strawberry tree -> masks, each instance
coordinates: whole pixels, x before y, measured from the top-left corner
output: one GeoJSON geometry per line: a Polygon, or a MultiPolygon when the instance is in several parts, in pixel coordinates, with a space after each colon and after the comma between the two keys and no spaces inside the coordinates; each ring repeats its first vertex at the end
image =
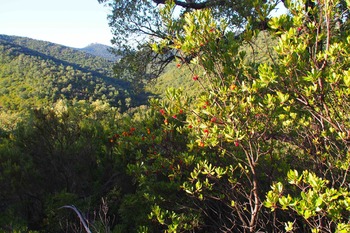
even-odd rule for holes
{"type": "Polygon", "coordinates": [[[122,220],[118,225],[127,231],[151,232],[167,230],[174,233],[180,229],[196,229],[200,222],[198,213],[194,210],[193,203],[187,200],[186,192],[180,188],[182,184],[187,178],[196,160],[195,156],[187,154],[187,146],[189,129],[185,120],[189,100],[178,90],[169,90],[167,94],[169,101],[155,99],[150,101],[151,108],[143,108],[136,111],[130,116],[125,116],[116,131],[112,133],[108,141],[112,156],[118,158],[120,163],[125,165],[127,174],[132,178],[135,190],[124,196],[119,210],[122,220]],[[182,203],[182,207],[174,204],[175,203],[182,203]]]}
{"type": "MultiPolygon", "coordinates": [[[[337,230],[339,232],[347,232],[349,226],[343,211],[348,211],[348,196],[349,182],[347,174],[349,169],[349,85],[348,81],[349,61],[349,24],[348,20],[349,2],[324,0],[307,5],[301,1],[289,2],[288,5],[291,15],[273,19],[270,24],[277,34],[281,34],[278,46],[276,48],[279,57],[272,71],[263,73],[279,77],[278,81],[285,85],[272,88],[280,95],[288,97],[286,104],[279,116],[282,121],[284,131],[288,133],[290,143],[302,150],[302,157],[297,159],[310,165],[297,167],[303,170],[303,176],[299,176],[297,171],[288,173],[288,181],[299,188],[293,198],[292,192],[288,198],[282,194],[278,197],[278,201],[282,206],[282,210],[286,211],[290,210],[303,218],[302,222],[314,232],[329,232],[337,230]],[[292,178],[292,174],[297,177],[298,183],[292,178]],[[338,16],[342,18],[340,23],[338,16]]],[[[273,185],[267,196],[266,206],[274,210],[275,207],[271,198],[273,193],[280,192],[277,185],[273,185]]],[[[291,231],[300,228],[301,224],[294,224],[288,223],[285,228],[291,231]]]]}
{"type": "MultiPolygon", "coordinates": [[[[348,20],[349,2],[323,0],[318,2],[288,1],[284,2],[290,13],[269,20],[270,33],[278,39],[278,45],[274,48],[278,58],[271,57],[270,61],[260,63],[245,59],[244,45],[253,43],[257,32],[250,30],[251,26],[248,21],[245,31],[237,37],[224,21],[219,22],[213,18],[209,10],[200,10],[185,14],[181,25],[165,19],[166,26],[170,29],[179,32],[157,44],[158,51],[168,46],[179,54],[179,61],[190,66],[193,81],[200,82],[202,87],[201,94],[186,106],[181,106],[186,112],[186,118],[181,120],[182,126],[177,128],[180,134],[185,125],[191,131],[188,140],[188,156],[197,152],[199,147],[202,155],[197,157],[193,169],[181,187],[195,202],[206,224],[210,224],[217,229],[224,231],[254,232],[260,229],[273,230],[313,229],[315,231],[327,231],[347,229],[347,222],[335,221],[333,217],[314,210],[310,206],[319,206],[321,201],[310,197],[305,205],[311,180],[321,180],[318,194],[332,190],[341,200],[343,210],[347,210],[347,200],[349,161],[349,47],[348,20]],[[304,174],[313,174],[298,191],[292,188],[288,190],[291,198],[283,196],[274,183],[281,184],[287,179],[286,173],[290,168],[305,170],[304,174]],[[283,206],[277,213],[269,213],[268,209],[278,209],[277,201],[283,206]],[[291,196],[300,194],[303,201],[299,201],[291,196]],[[313,224],[308,220],[311,215],[315,218],[313,224]],[[292,212],[287,207],[289,202],[292,212]],[[268,190],[272,184],[273,190],[268,190]]],[[[260,18],[266,18],[271,9],[268,4],[258,3],[260,18]]],[[[338,199],[330,198],[321,203],[324,211],[336,204],[338,199]]],[[[170,2],[162,11],[165,16],[171,13],[172,6],[170,2]]],[[[167,108],[167,112],[171,112],[180,107],[174,104],[167,108]]],[[[172,98],[181,98],[174,93],[167,98],[171,102],[172,98]]],[[[168,212],[157,209],[156,213],[168,212]]]]}

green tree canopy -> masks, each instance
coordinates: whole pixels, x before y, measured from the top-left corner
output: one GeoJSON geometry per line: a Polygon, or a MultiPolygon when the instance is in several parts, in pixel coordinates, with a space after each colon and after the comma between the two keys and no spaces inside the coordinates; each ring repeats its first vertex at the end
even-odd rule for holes
{"type": "Polygon", "coordinates": [[[224,19],[228,25],[228,29],[238,34],[248,24],[256,28],[263,29],[267,28],[267,19],[270,14],[276,7],[280,0],[272,0],[267,3],[263,0],[246,1],[228,0],[177,0],[173,1],[159,0],[136,0],[130,1],[118,0],[114,1],[106,0],[97,0],[101,3],[106,3],[112,10],[108,18],[110,26],[114,35],[112,43],[117,45],[115,52],[124,58],[116,64],[115,71],[120,75],[134,81],[149,80],[159,76],[167,65],[179,55],[175,51],[164,47],[161,48],[161,53],[154,53],[150,45],[153,42],[166,39],[169,43],[173,43],[172,39],[175,35],[183,33],[184,18],[184,14],[193,11],[201,9],[211,9],[213,15],[217,20],[224,19]],[[161,13],[170,6],[172,13],[165,16],[161,13]],[[168,27],[164,25],[169,21],[174,27],[168,27]],[[166,6],[166,2],[171,3],[166,6]]]}
{"type": "MultiPolygon", "coordinates": [[[[166,0],[136,0],[128,1],[118,0],[114,1],[106,0],[97,0],[101,3],[106,3],[112,8],[112,12],[109,16],[109,22],[114,34],[114,43],[121,45],[130,44],[130,40],[134,42],[137,41],[143,44],[145,39],[144,35],[151,37],[162,38],[162,39],[167,38],[173,34],[164,25],[164,19],[159,10],[165,6],[166,0]]],[[[259,9],[259,4],[266,2],[264,1],[249,1],[225,0],[176,0],[171,2],[174,9],[172,17],[181,19],[184,12],[189,12],[195,10],[209,8],[213,11],[215,17],[220,18],[225,18],[231,26],[237,29],[241,29],[250,18],[256,18],[263,9],[259,9]]],[[[274,0],[269,3],[269,5],[275,6],[280,0],[274,0]]],[[[273,8],[263,10],[269,13],[273,8]]]]}

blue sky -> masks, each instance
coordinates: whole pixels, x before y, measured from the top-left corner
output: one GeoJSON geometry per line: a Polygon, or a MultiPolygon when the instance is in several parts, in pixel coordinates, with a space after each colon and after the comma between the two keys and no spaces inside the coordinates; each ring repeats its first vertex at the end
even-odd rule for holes
{"type": "Polygon", "coordinates": [[[91,43],[100,43],[110,45],[110,41],[112,37],[111,31],[108,25],[107,17],[109,9],[102,4],[99,4],[97,0],[0,0],[0,34],[23,36],[52,42],[68,46],[79,48],[84,47],[91,43]]]}
{"type": "Polygon", "coordinates": [[[91,43],[100,43],[110,45],[110,40],[113,38],[108,25],[107,17],[109,9],[101,4],[96,0],[0,0],[0,34],[23,36],[52,42],[78,48],[84,47],[91,43]]]}

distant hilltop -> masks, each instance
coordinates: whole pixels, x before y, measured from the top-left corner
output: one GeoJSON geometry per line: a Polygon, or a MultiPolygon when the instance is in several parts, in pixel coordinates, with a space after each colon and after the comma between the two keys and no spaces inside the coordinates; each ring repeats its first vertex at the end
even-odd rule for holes
{"type": "Polygon", "coordinates": [[[85,47],[78,50],[80,50],[96,56],[104,58],[111,61],[115,61],[119,58],[110,51],[114,48],[103,44],[96,43],[92,43],[85,47]]]}
{"type": "Polygon", "coordinates": [[[110,61],[116,61],[120,59],[121,58],[112,53],[113,47],[106,45],[98,43],[92,43],[85,47],[81,48],[76,48],[58,44],[47,41],[42,40],[34,39],[27,37],[11,35],[0,34],[0,40],[11,40],[9,41],[15,40],[18,42],[22,41],[22,43],[25,43],[29,41],[35,41],[40,42],[44,43],[42,44],[59,46],[69,48],[87,53],[93,55],[97,57],[103,58],[110,61]]]}

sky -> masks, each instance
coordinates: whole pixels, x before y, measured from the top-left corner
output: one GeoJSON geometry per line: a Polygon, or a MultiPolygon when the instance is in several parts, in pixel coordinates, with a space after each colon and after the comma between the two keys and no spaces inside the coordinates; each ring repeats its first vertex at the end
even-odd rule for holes
{"type": "Polygon", "coordinates": [[[99,43],[107,45],[111,45],[112,34],[108,24],[107,16],[109,9],[102,4],[99,4],[97,0],[0,0],[0,34],[22,36],[51,42],[77,48],[81,48],[93,43],[99,43]]]}
{"type": "Polygon", "coordinates": [[[30,38],[42,40],[77,48],[81,48],[93,43],[99,43],[107,45],[111,45],[112,34],[108,24],[107,16],[109,9],[102,4],[99,4],[97,0],[0,0],[0,34],[29,37],[30,38]]]}

